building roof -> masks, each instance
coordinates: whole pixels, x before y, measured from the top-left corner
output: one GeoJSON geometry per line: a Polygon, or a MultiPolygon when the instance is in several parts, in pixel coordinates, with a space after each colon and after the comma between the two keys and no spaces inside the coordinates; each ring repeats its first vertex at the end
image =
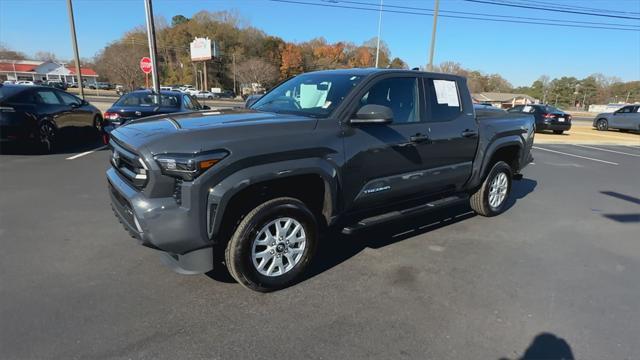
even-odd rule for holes
{"type": "Polygon", "coordinates": [[[530,96],[525,94],[511,93],[489,92],[484,92],[480,93],[471,94],[473,98],[481,102],[509,102],[516,98],[522,98],[527,99],[533,102],[537,100],[530,96]]]}
{"type": "MultiPolygon", "coordinates": [[[[85,76],[98,76],[98,75],[93,69],[84,67],[81,67],[81,74],[85,76]]],[[[70,73],[74,75],[76,74],[76,70],[75,66],[65,66],[70,72],[70,73]]]]}
{"type": "Polygon", "coordinates": [[[15,63],[11,62],[7,62],[0,60],[0,71],[4,71],[13,72],[13,71],[20,72],[32,72],[37,65],[23,64],[15,63]]]}
{"type": "MultiPolygon", "coordinates": [[[[76,75],[75,66],[63,64],[51,61],[21,60],[12,60],[0,59],[0,71],[5,72],[35,72],[36,68],[46,63],[53,63],[67,69],[71,75],[76,75]]],[[[93,69],[84,67],[80,70],[83,76],[99,76],[93,69]]]]}

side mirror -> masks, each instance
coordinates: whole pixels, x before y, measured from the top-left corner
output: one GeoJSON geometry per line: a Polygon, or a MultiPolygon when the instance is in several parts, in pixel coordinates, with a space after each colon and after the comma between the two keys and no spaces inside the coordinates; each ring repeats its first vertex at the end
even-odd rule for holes
{"type": "Polygon", "coordinates": [[[387,124],[393,122],[393,111],[388,107],[381,105],[370,104],[362,107],[358,110],[354,117],[350,119],[350,124],[387,124]]]}
{"type": "Polygon", "coordinates": [[[202,107],[203,110],[209,110],[212,108],[208,107],[210,106],[204,105],[202,107]]]}
{"type": "Polygon", "coordinates": [[[81,106],[81,103],[72,103],[70,104],[71,108],[77,108],[81,106]]]}

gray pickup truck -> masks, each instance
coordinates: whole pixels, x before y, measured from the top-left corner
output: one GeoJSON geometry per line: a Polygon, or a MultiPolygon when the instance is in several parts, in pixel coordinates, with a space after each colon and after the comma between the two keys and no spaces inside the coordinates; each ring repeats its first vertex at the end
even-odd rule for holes
{"type": "Polygon", "coordinates": [[[242,286],[259,291],[270,291],[294,284],[308,267],[324,230],[331,226],[348,234],[412,214],[466,200],[479,215],[492,216],[504,212],[513,180],[521,179],[520,170],[532,160],[530,153],[534,138],[534,119],[531,115],[488,112],[476,113],[464,78],[451,75],[404,70],[346,69],[301,74],[281,83],[247,108],[168,114],[135,120],[111,132],[111,164],[107,177],[114,212],[129,233],[144,245],[161,251],[174,270],[183,273],[203,273],[222,263],[242,286]]]}

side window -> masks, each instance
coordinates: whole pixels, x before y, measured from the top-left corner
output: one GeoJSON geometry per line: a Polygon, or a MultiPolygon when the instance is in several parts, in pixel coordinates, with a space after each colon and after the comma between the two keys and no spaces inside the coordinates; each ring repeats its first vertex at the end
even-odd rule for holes
{"type": "Polygon", "coordinates": [[[19,93],[11,98],[10,101],[14,103],[34,104],[39,102],[37,97],[34,91],[24,91],[20,93],[19,93]]]}
{"type": "Polygon", "coordinates": [[[434,79],[427,79],[428,95],[428,107],[431,111],[431,116],[429,119],[430,122],[436,122],[449,121],[455,119],[461,112],[461,106],[459,93],[457,84],[454,80],[434,79]]]}
{"type": "Polygon", "coordinates": [[[193,110],[193,105],[190,96],[186,95],[184,95],[183,98],[183,104],[186,109],[193,110]]]}
{"type": "Polygon", "coordinates": [[[508,112],[522,112],[524,108],[524,106],[520,105],[518,106],[516,106],[512,108],[508,109],[508,112]]]}
{"type": "Polygon", "coordinates": [[[59,99],[56,95],[53,90],[39,90],[36,94],[36,98],[37,102],[41,104],[54,105],[61,105],[61,103],[59,99]]]}
{"type": "Polygon", "coordinates": [[[65,92],[57,92],[60,97],[61,97],[62,101],[65,105],[70,105],[74,104],[79,105],[81,102],[79,98],[76,98],[76,97],[65,92]]]}
{"type": "Polygon", "coordinates": [[[371,104],[387,106],[393,111],[393,123],[411,123],[420,121],[418,106],[419,92],[416,78],[410,77],[401,77],[399,78],[390,78],[381,80],[372,86],[364,96],[360,99],[360,107],[371,104]]]}

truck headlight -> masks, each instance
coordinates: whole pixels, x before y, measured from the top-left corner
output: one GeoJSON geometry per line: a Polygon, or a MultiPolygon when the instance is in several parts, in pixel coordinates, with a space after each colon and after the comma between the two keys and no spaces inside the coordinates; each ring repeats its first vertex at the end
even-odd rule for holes
{"type": "Polygon", "coordinates": [[[192,154],[163,154],[154,156],[154,158],[160,167],[162,173],[166,175],[183,179],[183,180],[190,181],[194,179],[205,171],[212,167],[229,154],[225,151],[213,151],[211,152],[207,152],[192,154]]]}

